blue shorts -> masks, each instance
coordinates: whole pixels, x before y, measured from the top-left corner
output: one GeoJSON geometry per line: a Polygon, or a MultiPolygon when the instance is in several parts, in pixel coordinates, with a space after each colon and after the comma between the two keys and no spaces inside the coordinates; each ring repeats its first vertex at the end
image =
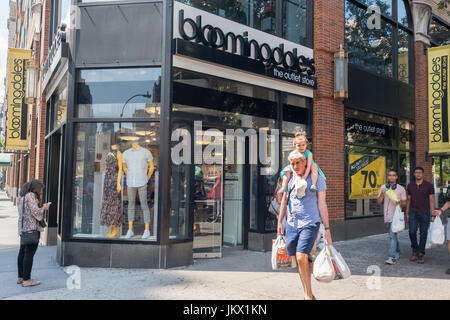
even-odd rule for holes
{"type": "Polygon", "coordinates": [[[295,256],[297,252],[309,254],[313,247],[320,227],[320,223],[319,222],[315,224],[308,225],[300,229],[292,227],[288,224],[286,224],[285,236],[286,240],[286,244],[287,252],[288,256],[295,256]]]}

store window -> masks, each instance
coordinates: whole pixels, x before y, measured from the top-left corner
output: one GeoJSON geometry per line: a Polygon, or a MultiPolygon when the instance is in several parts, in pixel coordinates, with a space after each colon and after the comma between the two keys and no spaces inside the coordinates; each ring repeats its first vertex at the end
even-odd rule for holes
{"type": "Polygon", "coordinates": [[[398,171],[399,177],[398,182],[405,187],[411,180],[412,169],[414,162],[414,125],[410,122],[346,108],[345,113],[346,132],[345,145],[346,158],[345,173],[345,214],[347,218],[366,216],[383,215],[382,206],[378,205],[376,199],[379,189],[386,181],[386,170],[392,168],[398,171]]]}
{"type": "Polygon", "coordinates": [[[283,0],[283,38],[297,43],[306,45],[311,46],[312,42],[309,31],[309,27],[312,23],[312,9],[313,1],[307,0],[283,0]]]}
{"type": "Polygon", "coordinates": [[[386,0],[382,1],[368,0],[346,0],[345,5],[345,45],[346,49],[349,53],[349,62],[383,76],[400,80],[406,83],[410,83],[412,78],[411,69],[412,61],[413,57],[411,48],[412,44],[412,39],[411,18],[409,6],[405,0],[386,0]],[[380,9],[381,13],[380,20],[380,29],[376,25],[372,26],[374,12],[368,11],[368,7],[372,5],[377,5],[380,9]]]}
{"type": "Polygon", "coordinates": [[[433,16],[430,23],[429,30],[429,35],[431,38],[431,42],[432,46],[439,46],[446,45],[450,44],[450,26],[449,24],[434,16],[433,16]]]}
{"type": "Polygon", "coordinates": [[[157,241],[157,218],[159,139],[159,122],[99,122],[97,123],[76,123],[74,130],[74,159],[73,198],[72,211],[73,215],[72,236],[76,238],[94,238],[157,241]]]}
{"type": "Polygon", "coordinates": [[[161,85],[161,68],[116,68],[114,69],[87,69],[79,70],[77,79],[78,103],[75,109],[75,116],[81,118],[160,118],[160,103],[161,99],[160,95],[161,85]]]}

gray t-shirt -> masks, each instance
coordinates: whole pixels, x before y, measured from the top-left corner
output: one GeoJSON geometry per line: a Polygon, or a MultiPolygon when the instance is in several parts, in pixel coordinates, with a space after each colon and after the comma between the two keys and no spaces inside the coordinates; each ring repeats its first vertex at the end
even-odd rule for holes
{"type": "MultiPolygon", "coordinates": [[[[311,175],[309,175],[307,179],[307,185],[305,197],[298,198],[293,190],[290,194],[290,198],[288,202],[287,217],[287,223],[291,226],[299,229],[309,225],[321,222],[321,219],[318,207],[318,198],[317,193],[326,190],[326,182],[319,174],[317,184],[317,191],[310,191],[311,181],[311,175]]],[[[292,174],[288,184],[288,190],[290,191],[294,185],[293,175],[292,174]]]]}

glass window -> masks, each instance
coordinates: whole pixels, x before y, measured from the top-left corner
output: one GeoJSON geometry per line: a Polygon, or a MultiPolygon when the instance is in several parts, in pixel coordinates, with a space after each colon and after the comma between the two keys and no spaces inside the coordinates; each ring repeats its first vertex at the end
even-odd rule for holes
{"type": "Polygon", "coordinates": [[[445,25],[433,17],[430,24],[429,29],[429,34],[431,38],[432,43],[436,46],[438,46],[450,44],[450,31],[449,24],[445,25]]]}
{"type": "Polygon", "coordinates": [[[399,148],[402,149],[413,149],[414,147],[414,124],[408,121],[400,120],[399,121],[399,148]]]}
{"type": "Polygon", "coordinates": [[[380,7],[380,12],[383,14],[390,16],[392,16],[392,0],[360,0],[358,1],[368,6],[376,5],[376,6],[380,7]]]}
{"type": "Polygon", "coordinates": [[[161,68],[122,68],[120,69],[86,69],[78,71],[77,84],[78,93],[75,111],[76,117],[85,118],[160,118],[161,68]]]}
{"type": "Polygon", "coordinates": [[[366,68],[376,73],[386,76],[392,77],[392,35],[393,29],[392,25],[387,23],[383,18],[381,21],[381,29],[374,28],[372,29],[367,28],[368,15],[366,11],[352,3],[347,1],[345,13],[345,44],[349,54],[349,62],[366,68]]]}
{"type": "Polygon", "coordinates": [[[398,16],[397,21],[401,24],[405,26],[410,26],[409,21],[408,13],[407,12],[406,5],[404,0],[397,0],[398,6],[398,16]]]}
{"type": "Polygon", "coordinates": [[[308,41],[308,2],[311,6],[313,1],[303,0],[283,0],[283,38],[300,44],[312,46],[308,41]]]}
{"type": "Polygon", "coordinates": [[[224,0],[214,1],[192,0],[179,0],[183,3],[221,16],[234,21],[268,33],[275,34],[276,26],[276,1],[274,0],[263,1],[259,0],[224,0]]]}
{"type": "Polygon", "coordinates": [[[403,82],[409,83],[410,70],[409,65],[409,46],[411,38],[409,33],[399,29],[398,32],[398,79],[403,82]]]}
{"type": "Polygon", "coordinates": [[[74,131],[74,162],[73,227],[72,234],[74,238],[95,238],[156,241],[157,228],[158,168],[159,122],[138,122],[136,123],[76,123],[74,131]],[[148,162],[153,162],[154,170],[152,174],[150,167],[148,162]],[[118,185],[118,177],[121,173],[121,178],[118,185]],[[151,172],[151,179],[146,179],[151,172]]]}
{"type": "Polygon", "coordinates": [[[394,119],[388,117],[380,116],[355,110],[348,109],[345,111],[346,117],[346,142],[349,143],[365,144],[372,145],[387,146],[391,147],[394,146],[394,119]]]}
{"type": "MultiPolygon", "coordinates": [[[[344,191],[346,200],[345,207],[345,213],[346,217],[368,216],[379,215],[383,215],[383,207],[377,204],[376,198],[364,199],[353,199],[352,187],[349,166],[349,155],[363,155],[376,156],[371,159],[379,159],[376,161],[385,161],[385,165],[386,169],[394,167],[395,160],[394,159],[395,154],[393,151],[368,147],[352,146],[345,146],[346,154],[345,177],[345,183],[346,187],[344,191]]],[[[377,190],[385,181],[385,176],[383,181],[372,180],[375,184],[377,190]]],[[[357,178],[353,176],[353,180],[357,178]]]]}
{"type": "Polygon", "coordinates": [[[407,152],[399,152],[399,178],[398,183],[406,187],[410,182],[411,180],[411,153],[407,152]]]}
{"type": "Polygon", "coordinates": [[[52,130],[62,125],[66,121],[67,115],[67,76],[65,76],[61,82],[61,84],[56,93],[54,99],[52,99],[53,108],[52,113],[53,121],[52,130]]]}

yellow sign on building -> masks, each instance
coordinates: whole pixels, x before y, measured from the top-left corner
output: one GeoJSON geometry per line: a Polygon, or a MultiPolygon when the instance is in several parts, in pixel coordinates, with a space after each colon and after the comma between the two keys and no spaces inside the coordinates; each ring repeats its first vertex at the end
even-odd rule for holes
{"type": "Polygon", "coordinates": [[[448,89],[450,72],[449,65],[450,49],[450,45],[445,46],[428,48],[428,92],[429,144],[429,154],[435,154],[450,153],[449,127],[450,119],[449,106],[450,102],[450,98],[448,89]]]}
{"type": "Polygon", "coordinates": [[[31,50],[18,49],[14,48],[9,48],[8,73],[8,98],[7,115],[6,138],[6,150],[13,150],[24,151],[28,150],[28,138],[29,134],[28,121],[28,115],[29,113],[28,106],[25,102],[26,74],[26,63],[31,57],[31,50]]]}
{"type": "Polygon", "coordinates": [[[383,156],[349,154],[349,160],[350,194],[349,199],[370,199],[377,198],[380,187],[385,184],[386,164],[386,158],[383,156]]]}

